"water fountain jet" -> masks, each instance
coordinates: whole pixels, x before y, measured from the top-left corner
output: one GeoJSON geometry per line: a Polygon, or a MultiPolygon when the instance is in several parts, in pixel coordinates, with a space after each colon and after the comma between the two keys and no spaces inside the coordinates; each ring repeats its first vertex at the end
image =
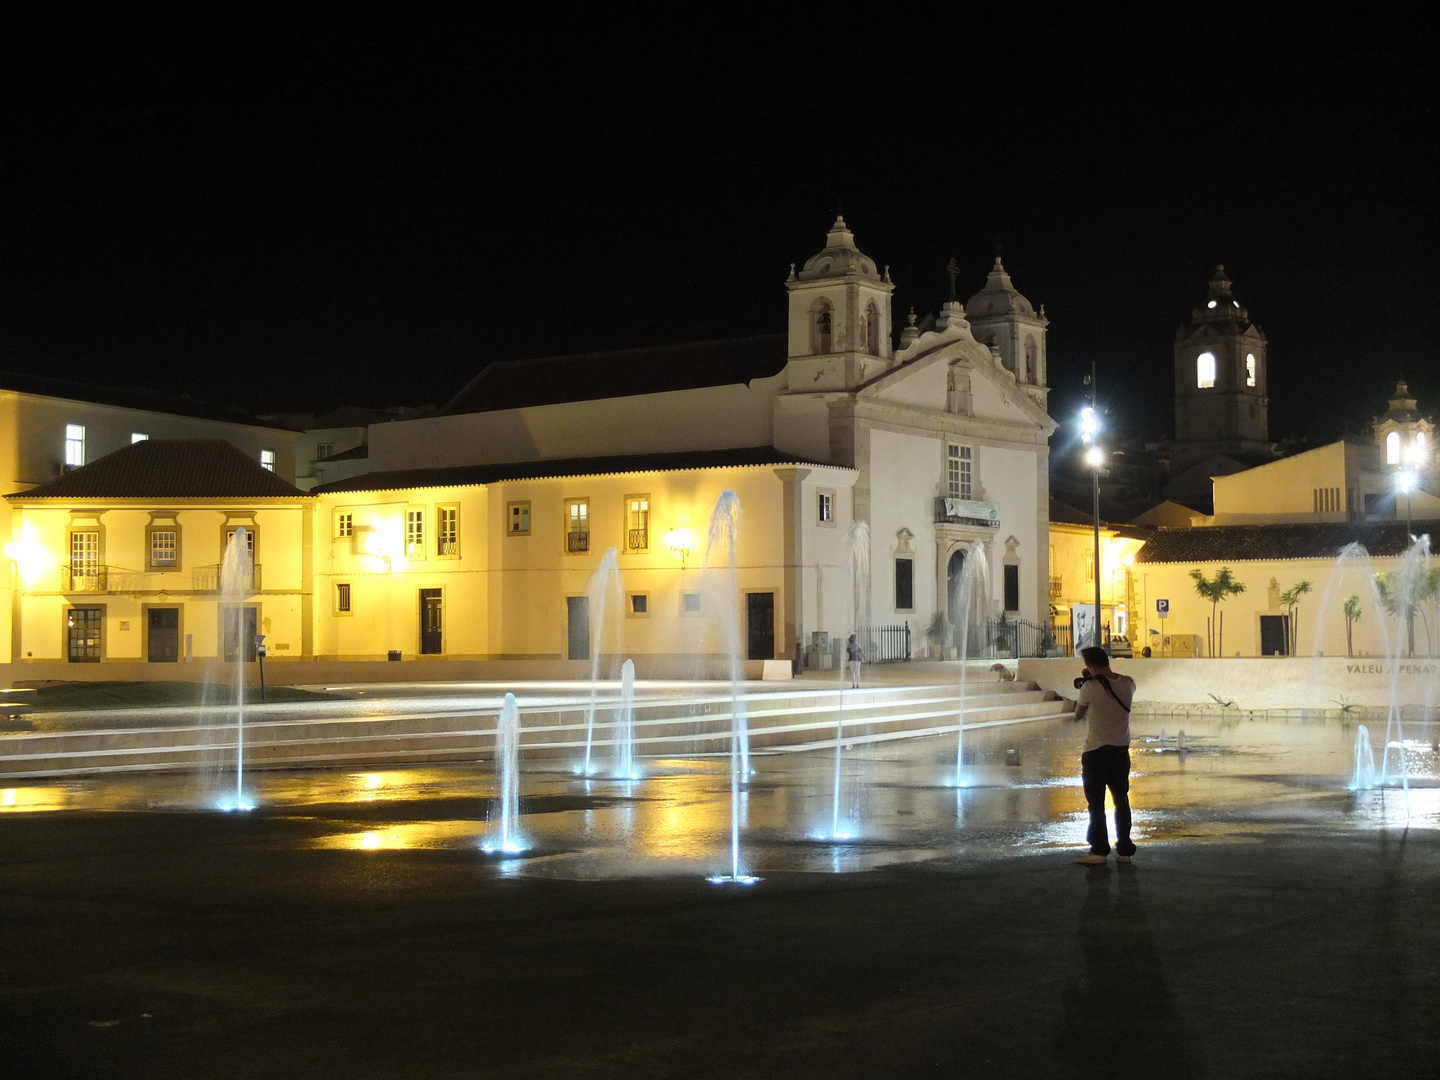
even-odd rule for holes
{"type": "Polygon", "coordinates": [[[224,653],[232,642],[234,647],[234,708],[235,754],[234,789],[233,797],[222,796],[218,806],[225,811],[247,811],[254,808],[254,802],[245,794],[245,723],[246,661],[254,645],[253,634],[247,635],[244,600],[254,593],[254,566],[247,531],[242,527],[234,530],[229,539],[218,574],[222,620],[222,646],[220,664],[225,664],[224,653]]]}
{"type": "Polygon", "coordinates": [[[620,647],[620,580],[617,548],[609,547],[590,580],[587,593],[590,620],[591,688],[586,723],[586,745],[581,774],[587,778],[595,774],[592,757],[600,675],[600,664],[607,628],[614,639],[612,645],[618,654],[620,647]]]}
{"type": "Polygon", "coordinates": [[[635,746],[635,716],[634,697],[635,666],[633,660],[627,658],[622,667],[621,690],[616,723],[616,761],[615,774],[617,778],[631,781],[641,779],[641,773],[636,759],[635,746]]]}
{"type": "Polygon", "coordinates": [[[752,884],[758,879],[743,872],[740,860],[740,823],[741,787],[750,777],[749,740],[744,698],[741,689],[739,598],[737,551],[741,513],[740,502],[735,492],[726,490],[717,499],[712,517],[704,563],[708,578],[721,577],[720,581],[711,580],[708,592],[712,601],[712,609],[719,618],[728,657],[731,689],[730,792],[731,799],[730,874],[709,877],[711,883],[752,884]]]}
{"type": "Polygon", "coordinates": [[[959,583],[952,598],[955,603],[953,626],[957,635],[957,652],[960,663],[959,688],[959,705],[957,717],[957,747],[953,785],[963,788],[967,784],[963,768],[965,703],[968,659],[973,628],[984,626],[984,618],[988,613],[988,566],[983,544],[974,544],[963,564],[959,583]]]}
{"type": "Polygon", "coordinates": [[[486,853],[518,854],[529,849],[529,843],[519,832],[519,751],[521,727],[518,705],[514,693],[506,693],[497,721],[495,740],[495,756],[499,787],[499,822],[498,835],[489,837],[480,845],[486,853]]]}

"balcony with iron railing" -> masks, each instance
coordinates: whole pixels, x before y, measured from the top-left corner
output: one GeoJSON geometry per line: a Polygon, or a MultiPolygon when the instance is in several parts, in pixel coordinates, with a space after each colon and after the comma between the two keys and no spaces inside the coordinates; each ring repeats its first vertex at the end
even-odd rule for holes
{"type": "MultiPolygon", "coordinates": [[[[159,591],[185,591],[177,584],[181,577],[174,572],[140,571],[102,564],[88,563],[61,564],[61,591],[68,593],[125,593],[159,591]]],[[[219,592],[221,564],[192,567],[190,571],[190,591],[197,593],[219,592]]],[[[248,594],[261,592],[261,567],[256,563],[245,587],[248,594]]]]}
{"type": "Polygon", "coordinates": [[[84,562],[80,563],[63,564],[61,568],[63,591],[75,593],[102,593],[107,591],[110,567],[97,563],[84,562]]]}
{"type": "Polygon", "coordinates": [[[648,551],[648,526],[630,529],[627,531],[626,550],[632,552],[648,551]]]}
{"type": "Polygon", "coordinates": [[[1052,601],[1061,600],[1063,593],[1063,579],[1060,577],[1053,577],[1049,579],[1049,596],[1052,601]]]}
{"type": "MultiPolygon", "coordinates": [[[[222,564],[197,566],[192,568],[192,590],[197,593],[220,592],[222,564]]],[[[257,563],[253,565],[249,581],[240,583],[248,595],[261,592],[261,565],[257,563]]]]}
{"type": "Polygon", "coordinates": [[[567,553],[583,553],[589,550],[589,530],[572,530],[567,532],[567,553]]]}

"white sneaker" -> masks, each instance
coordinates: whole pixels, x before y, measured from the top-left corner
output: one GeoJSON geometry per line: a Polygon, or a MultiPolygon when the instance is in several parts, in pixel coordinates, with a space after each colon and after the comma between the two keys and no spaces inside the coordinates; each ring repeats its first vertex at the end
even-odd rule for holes
{"type": "Polygon", "coordinates": [[[1092,852],[1086,852],[1077,858],[1076,862],[1080,865],[1094,866],[1107,865],[1107,856],[1102,855],[1092,852]]]}

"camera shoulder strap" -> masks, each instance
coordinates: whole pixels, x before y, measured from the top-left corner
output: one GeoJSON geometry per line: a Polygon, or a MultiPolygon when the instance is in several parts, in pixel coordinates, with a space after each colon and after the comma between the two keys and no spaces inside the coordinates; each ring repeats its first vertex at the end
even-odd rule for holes
{"type": "Polygon", "coordinates": [[[1124,704],[1118,697],[1111,685],[1111,680],[1102,675],[1099,678],[1104,688],[1115,701],[1118,704],[1128,713],[1131,711],[1130,707],[1124,704]]]}

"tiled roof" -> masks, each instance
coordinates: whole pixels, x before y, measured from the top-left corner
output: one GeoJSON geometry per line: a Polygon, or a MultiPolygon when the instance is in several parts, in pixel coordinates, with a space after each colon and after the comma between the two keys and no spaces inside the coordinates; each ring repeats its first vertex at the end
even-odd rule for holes
{"type": "MultiPolygon", "coordinates": [[[[1400,555],[1409,545],[1404,522],[1373,523],[1316,523],[1216,526],[1182,529],[1162,528],[1135,554],[1138,563],[1187,563],[1314,558],[1332,558],[1352,542],[1362,544],[1371,556],[1400,555]]],[[[1411,528],[1416,535],[1427,533],[1440,537],[1440,522],[1413,522],[1411,528]]]]}
{"type": "MultiPolygon", "coordinates": [[[[1094,519],[1092,514],[1077,509],[1052,497],[1049,501],[1049,521],[1054,524],[1081,526],[1088,528],[1093,528],[1094,519]]],[[[1113,533],[1117,536],[1136,539],[1144,539],[1150,536],[1153,530],[1146,526],[1123,523],[1108,523],[1102,519],[1101,524],[1102,529],[1113,533]]]]}
{"type": "Polygon", "coordinates": [[[744,383],[778,374],[787,364],[787,334],[777,334],[685,344],[491,363],[441,410],[442,414],[474,413],[744,383]]]}
{"type": "Polygon", "coordinates": [[[306,498],[305,494],[232,445],[218,440],[152,440],[136,442],[38,487],[6,496],[10,501],[23,502],[40,499],[183,498],[306,498]]]}
{"type": "Polygon", "coordinates": [[[32,375],[13,371],[0,371],[0,390],[174,415],[201,418],[248,426],[294,431],[292,426],[279,422],[266,422],[237,409],[223,409],[183,394],[178,395],[131,387],[110,387],[71,380],[32,375]]]}
{"type": "Polygon", "coordinates": [[[713,468],[782,465],[812,466],[818,464],[768,446],[758,447],[588,458],[559,459],[533,462],[377,472],[320,485],[312,490],[313,494],[353,491],[376,491],[431,487],[471,486],[516,480],[713,468]]]}

